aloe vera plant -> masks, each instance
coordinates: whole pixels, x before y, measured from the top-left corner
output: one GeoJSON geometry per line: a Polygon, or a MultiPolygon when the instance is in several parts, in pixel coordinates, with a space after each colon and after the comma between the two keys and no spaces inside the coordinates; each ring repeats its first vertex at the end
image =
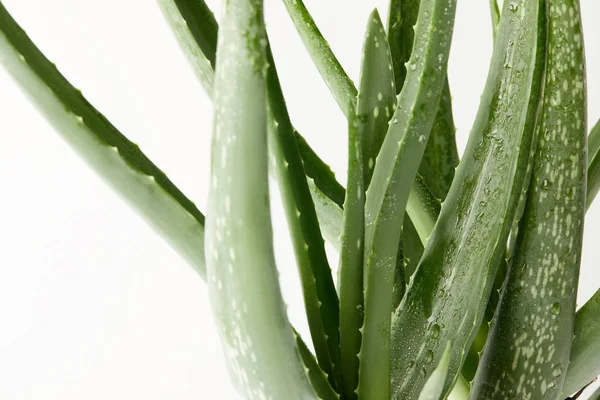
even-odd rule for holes
{"type": "Polygon", "coordinates": [[[231,379],[240,395],[248,399],[400,400],[481,399],[566,399],[585,388],[600,374],[600,290],[577,312],[576,303],[585,216],[600,188],[600,122],[588,133],[585,53],[579,0],[533,0],[489,1],[494,41],[487,81],[464,155],[459,161],[447,68],[458,0],[390,0],[386,25],[376,9],[366,16],[359,81],[353,84],[302,0],[282,0],[315,66],[347,120],[347,180],[345,188],[292,123],[266,28],[262,0],[224,0],[219,22],[203,0],[157,0],[199,82],[214,103],[208,210],[203,214],[148,157],[83,97],[39,50],[0,2],[0,62],[60,135],[114,189],[205,279],[231,379]],[[272,184],[278,186],[296,262],[310,335],[302,338],[289,321],[274,255],[269,193],[272,184]],[[325,248],[325,238],[339,252],[337,285],[325,248]]]}

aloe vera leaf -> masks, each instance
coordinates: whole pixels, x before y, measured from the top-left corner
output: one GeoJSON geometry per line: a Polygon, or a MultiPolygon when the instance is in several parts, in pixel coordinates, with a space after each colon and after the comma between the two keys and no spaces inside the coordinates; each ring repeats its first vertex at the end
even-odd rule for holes
{"type": "Polygon", "coordinates": [[[366,202],[365,259],[366,272],[365,315],[363,331],[363,344],[361,348],[358,395],[371,399],[388,399],[390,395],[390,362],[389,358],[390,330],[394,276],[402,222],[411,187],[417,174],[417,170],[428,138],[444,84],[453,25],[456,0],[433,0],[422,2],[415,34],[417,39],[414,51],[409,62],[410,66],[405,86],[398,98],[398,106],[392,119],[398,123],[391,122],[374,170],[372,182],[368,189],[366,202]]]}
{"type": "Polygon", "coordinates": [[[418,400],[441,400],[444,389],[445,383],[448,372],[451,355],[451,347],[449,342],[437,366],[428,378],[419,395],[418,400]]]}
{"type": "Polygon", "coordinates": [[[327,374],[322,370],[314,356],[308,348],[298,333],[294,329],[293,333],[296,340],[296,344],[301,358],[305,367],[312,386],[320,399],[327,400],[339,400],[340,397],[331,386],[328,380],[327,374]]]}
{"type": "Polygon", "coordinates": [[[332,51],[328,43],[324,38],[302,0],[283,0],[289,15],[296,29],[322,78],[328,87],[345,116],[348,117],[350,111],[349,104],[356,104],[357,91],[352,81],[348,76],[332,51]]]}
{"type": "Polygon", "coordinates": [[[534,398],[559,399],[569,360],[575,314],[575,304],[583,236],[583,221],[585,216],[586,130],[586,112],[584,56],[582,42],[573,39],[582,34],[578,0],[565,1],[549,0],[549,46],[544,101],[538,132],[538,143],[529,191],[507,277],[473,386],[472,393],[475,398],[503,399],[508,398],[534,398]],[[563,66],[565,57],[573,61],[568,67],[563,66]],[[564,81],[573,85],[565,90],[564,81]]]}
{"type": "Polygon", "coordinates": [[[590,165],[588,170],[587,183],[587,208],[589,208],[592,204],[597,195],[600,190],[600,152],[597,152],[590,165]]]}
{"type": "Polygon", "coordinates": [[[159,5],[177,40],[192,69],[203,86],[208,95],[212,97],[212,93],[214,81],[214,69],[216,61],[216,50],[218,31],[218,25],[211,10],[207,6],[203,0],[158,0],[159,5]]]}
{"type": "Polygon", "coordinates": [[[361,344],[361,329],[363,321],[363,269],[364,247],[364,219],[365,185],[363,155],[363,146],[367,139],[362,136],[358,118],[350,113],[348,123],[348,175],[347,194],[344,206],[342,233],[340,240],[339,281],[340,305],[340,354],[343,377],[343,386],[341,392],[345,399],[357,399],[355,391],[358,384],[358,368],[359,364],[358,355],[361,344]]]}
{"type": "Polygon", "coordinates": [[[138,146],[127,139],[103,116],[65,79],[51,62],[41,53],[0,2],[0,63],[11,75],[38,110],[69,145],[122,197],[173,247],[187,260],[201,276],[205,276],[203,243],[204,237],[203,225],[204,217],[194,204],[168,179],[166,175],[141,152],[138,146]]]}
{"type": "Polygon", "coordinates": [[[272,231],[269,207],[267,128],[267,99],[265,75],[268,67],[265,50],[266,38],[261,0],[229,0],[224,2],[221,30],[218,42],[219,61],[216,68],[214,92],[215,109],[209,202],[209,216],[206,222],[207,276],[213,313],[219,329],[230,374],[239,392],[249,398],[269,397],[278,398],[317,399],[300,358],[280,290],[273,252],[272,231]]]}
{"type": "Polygon", "coordinates": [[[600,354],[600,290],[598,290],[586,304],[577,311],[574,329],[574,338],[570,355],[570,362],[567,372],[562,391],[562,397],[565,397],[577,391],[595,379],[600,373],[600,360],[597,355],[600,354]]]}
{"type": "Polygon", "coordinates": [[[498,0],[489,0],[490,10],[491,14],[492,24],[493,39],[494,43],[495,43],[497,35],[498,26],[500,22],[500,9],[498,4],[498,0]]]}
{"type": "MultiPolygon", "coordinates": [[[[452,107],[449,84],[446,82],[439,105],[434,124],[419,168],[419,172],[435,196],[443,200],[447,193],[454,177],[455,169],[458,164],[459,160],[455,136],[455,130],[452,112],[452,107]]],[[[414,40],[414,26],[416,22],[420,4],[420,0],[391,0],[388,17],[388,38],[392,56],[397,93],[401,90],[405,80],[408,62],[412,51],[414,40]]]]}
{"type": "Polygon", "coordinates": [[[452,105],[449,85],[447,80],[446,80],[432,130],[419,169],[420,174],[431,191],[437,198],[444,200],[452,183],[459,160],[455,136],[455,129],[452,111],[452,105]]]}
{"type": "Polygon", "coordinates": [[[291,124],[275,67],[273,58],[269,48],[267,61],[270,66],[267,76],[268,100],[270,116],[269,125],[269,143],[273,157],[284,207],[291,235],[302,285],[306,312],[313,342],[319,363],[330,379],[331,384],[336,388],[341,384],[341,374],[339,358],[339,307],[337,294],[328,262],[320,229],[296,140],[296,134],[291,124]]]}
{"type": "Polygon", "coordinates": [[[345,195],[345,189],[336,179],[335,175],[331,169],[314,151],[302,136],[296,131],[296,140],[304,165],[306,176],[312,179],[319,191],[341,209],[343,206],[345,195]]]}
{"type": "Polygon", "coordinates": [[[358,118],[360,122],[360,136],[364,142],[362,159],[364,163],[363,170],[365,183],[364,188],[368,188],[374,169],[376,160],[388,129],[388,123],[395,109],[396,93],[390,51],[383,25],[378,12],[375,8],[369,16],[363,47],[357,106],[358,118]]]}
{"type": "MultiPolygon", "coordinates": [[[[211,94],[214,75],[213,64],[209,62],[216,59],[215,53],[218,31],[218,25],[215,21],[212,13],[203,0],[158,0],[163,13],[173,29],[178,40],[181,48],[189,60],[199,80],[209,95],[211,94]]],[[[336,226],[341,226],[341,211],[334,209],[331,200],[341,208],[344,200],[345,190],[337,181],[332,171],[314,152],[300,134],[296,133],[299,150],[303,158],[306,174],[314,180],[315,186],[310,187],[312,191],[318,189],[318,193],[314,192],[313,196],[324,231],[332,233],[338,230],[336,226]],[[321,214],[333,210],[337,210],[332,214],[321,214]],[[328,220],[336,224],[333,226],[328,225],[328,220]],[[327,197],[320,196],[324,193],[327,197]],[[339,221],[335,222],[340,215],[339,221]]],[[[339,233],[334,239],[327,235],[328,240],[336,247],[339,237],[339,233]]]]}
{"type": "Polygon", "coordinates": [[[481,322],[500,260],[503,255],[529,160],[536,118],[543,84],[546,36],[545,1],[521,1],[507,3],[480,108],[465,153],[424,254],[403,300],[393,320],[392,347],[394,399],[413,398],[419,394],[432,365],[438,363],[443,351],[441,343],[452,342],[452,355],[445,391],[449,390],[457,379],[467,351],[481,322]]]}
{"type": "Polygon", "coordinates": [[[588,164],[591,164],[595,156],[600,149],[600,121],[599,119],[593,128],[592,128],[588,137],[588,164]]]}

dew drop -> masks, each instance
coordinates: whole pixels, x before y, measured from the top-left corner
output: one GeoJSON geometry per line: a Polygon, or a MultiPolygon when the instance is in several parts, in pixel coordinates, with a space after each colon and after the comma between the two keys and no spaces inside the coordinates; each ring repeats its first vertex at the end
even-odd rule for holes
{"type": "Polygon", "coordinates": [[[430,350],[429,349],[426,353],[424,361],[425,364],[430,364],[432,361],[434,356],[432,351],[430,350]]]}
{"type": "Polygon", "coordinates": [[[559,303],[554,303],[552,306],[551,310],[553,314],[558,315],[560,313],[561,307],[559,303]]]}
{"type": "Polygon", "coordinates": [[[509,11],[514,12],[516,12],[518,9],[518,3],[515,1],[511,1],[508,7],[509,11]]]}
{"type": "Polygon", "coordinates": [[[434,324],[432,327],[432,338],[436,339],[439,338],[440,332],[440,328],[438,324],[434,324]]]}

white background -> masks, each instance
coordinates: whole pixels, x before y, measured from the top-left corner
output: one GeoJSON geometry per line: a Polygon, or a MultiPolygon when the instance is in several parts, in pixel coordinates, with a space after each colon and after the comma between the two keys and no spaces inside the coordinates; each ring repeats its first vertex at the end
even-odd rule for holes
{"type": "MultiPolygon", "coordinates": [[[[205,285],[198,276],[69,149],[22,96],[7,74],[0,69],[0,354],[0,400],[57,399],[236,399],[227,377],[216,332],[211,317],[205,285]]],[[[146,0],[4,0],[4,4],[51,60],[125,134],[133,140],[204,210],[206,197],[212,112],[211,104],[191,72],[155,2],[146,0]]],[[[266,19],[293,122],[345,183],[345,121],[302,46],[280,0],[266,0],[266,19]]],[[[460,149],[464,147],[486,77],[492,44],[488,1],[460,0],[449,70],[460,149]]],[[[386,21],[387,0],[305,0],[308,7],[350,76],[357,79],[364,28],[370,9],[377,6],[386,21]]],[[[600,3],[596,0],[582,0],[588,63],[590,124],[600,118],[600,3]]],[[[278,199],[274,198],[275,236],[283,286],[292,321],[307,335],[297,278],[278,199]]],[[[579,304],[583,303],[600,285],[599,261],[600,203],[588,213],[579,304]]],[[[218,0],[206,1],[219,16],[218,0]]]]}

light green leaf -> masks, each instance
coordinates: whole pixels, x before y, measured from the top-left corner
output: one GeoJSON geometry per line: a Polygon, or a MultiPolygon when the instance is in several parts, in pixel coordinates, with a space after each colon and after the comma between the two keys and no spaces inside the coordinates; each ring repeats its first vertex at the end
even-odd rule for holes
{"type": "Polygon", "coordinates": [[[443,344],[452,342],[452,354],[445,392],[450,390],[459,376],[466,353],[481,322],[500,260],[503,255],[528,165],[536,118],[542,90],[546,49],[545,0],[531,1],[510,2],[510,9],[503,14],[498,40],[480,107],[465,153],[421,261],[393,320],[392,339],[392,370],[393,399],[417,398],[432,367],[438,363],[444,351],[443,344]]]}
{"type": "Polygon", "coordinates": [[[355,391],[358,384],[358,368],[359,364],[358,355],[361,344],[361,329],[363,321],[363,269],[364,247],[364,204],[365,200],[364,191],[365,187],[363,157],[363,146],[365,138],[361,136],[361,131],[357,117],[350,114],[349,122],[348,153],[348,180],[346,201],[344,205],[343,228],[341,239],[339,278],[340,304],[340,353],[343,376],[343,386],[341,392],[345,399],[357,399],[355,391]]]}
{"type": "Polygon", "coordinates": [[[537,129],[538,140],[527,198],[515,246],[510,259],[509,270],[473,386],[472,395],[476,398],[496,399],[521,398],[559,399],[568,364],[573,334],[576,293],[581,257],[585,211],[585,186],[587,129],[582,120],[586,120],[585,70],[583,44],[574,42],[572,38],[582,34],[578,1],[574,0],[567,5],[561,0],[549,0],[549,42],[545,90],[541,119],[537,129]],[[565,91],[563,85],[565,81],[573,82],[574,90],[565,91]],[[569,68],[563,68],[564,57],[569,57],[572,61],[569,68]]]}
{"type": "Polygon", "coordinates": [[[302,363],[281,295],[274,258],[269,203],[267,130],[267,98],[265,76],[268,66],[265,49],[266,38],[261,0],[229,0],[224,3],[222,23],[218,44],[219,59],[215,76],[214,97],[215,109],[209,204],[209,216],[206,223],[207,275],[213,313],[219,329],[230,374],[239,392],[249,398],[267,397],[297,399],[317,399],[302,363]]]}
{"type": "Polygon", "coordinates": [[[451,353],[451,348],[449,342],[437,366],[433,371],[424,386],[419,396],[418,400],[441,400],[448,372],[451,353]]]}
{"type": "Polygon", "coordinates": [[[563,398],[574,393],[595,379],[600,373],[600,359],[597,354],[600,354],[600,290],[598,290],[586,304],[577,311],[574,330],[574,338],[570,355],[570,360],[562,392],[563,398]]]}
{"type": "Polygon", "coordinates": [[[398,98],[398,105],[377,160],[366,200],[365,261],[366,270],[365,313],[363,332],[363,342],[360,354],[360,366],[358,395],[370,399],[390,399],[390,328],[392,309],[394,277],[402,223],[409,196],[433,123],[445,81],[448,56],[454,21],[456,0],[431,0],[422,2],[415,34],[415,49],[409,61],[409,70],[404,87],[398,98]]]}
{"type": "Polygon", "coordinates": [[[214,80],[214,69],[216,62],[216,51],[218,31],[218,25],[211,10],[207,6],[203,0],[158,0],[159,5],[189,63],[208,95],[212,96],[214,80]]]}
{"type": "Polygon", "coordinates": [[[311,383],[316,393],[320,399],[327,400],[339,400],[340,397],[331,386],[325,373],[318,364],[314,356],[308,348],[298,333],[294,330],[294,335],[300,356],[306,368],[311,383]]]}
{"type": "Polygon", "coordinates": [[[16,81],[30,100],[58,133],[96,173],[122,197],[173,247],[187,260],[201,276],[205,276],[203,243],[204,237],[204,217],[192,202],[168,179],[166,175],[143,154],[138,147],[124,136],[102,115],[60,73],[56,68],[36,47],[0,2],[0,63],[16,81]]]}
{"type": "Polygon", "coordinates": [[[588,137],[588,164],[591,164],[594,158],[597,154],[600,149],[600,121],[599,119],[593,128],[592,128],[588,137]]]}
{"type": "Polygon", "coordinates": [[[600,152],[597,152],[595,156],[591,162],[589,166],[587,178],[587,208],[589,208],[592,204],[597,195],[600,190],[600,152]]]}
{"type": "Polygon", "coordinates": [[[321,33],[307,9],[302,0],[283,0],[291,19],[314,63],[318,70],[337,102],[344,115],[349,116],[349,104],[356,104],[357,91],[351,79],[348,77],[343,68],[333,53],[328,43],[321,33]]]}
{"type": "Polygon", "coordinates": [[[489,0],[491,15],[492,21],[493,39],[494,43],[496,42],[497,32],[501,17],[500,10],[498,3],[498,0],[489,0]]]}
{"type": "MultiPolygon", "coordinates": [[[[158,0],[164,14],[174,31],[181,47],[191,64],[197,76],[207,92],[211,94],[214,77],[213,65],[216,58],[215,52],[218,33],[218,26],[212,13],[203,0],[158,0]]],[[[318,216],[327,239],[335,246],[337,246],[341,224],[341,208],[344,200],[345,190],[337,181],[332,171],[314,152],[300,134],[296,132],[297,144],[303,160],[306,174],[313,180],[314,185],[311,186],[312,194],[317,207],[318,216]]]]}
{"type": "Polygon", "coordinates": [[[296,134],[291,124],[270,49],[267,45],[268,51],[267,62],[270,67],[267,76],[269,115],[269,144],[273,158],[277,177],[294,249],[303,291],[306,314],[317,357],[320,365],[328,376],[334,388],[340,387],[342,383],[339,354],[339,308],[338,299],[331,272],[326,255],[320,228],[296,140],[296,134]]]}
{"type": "MultiPolygon", "coordinates": [[[[425,149],[419,170],[420,175],[436,197],[443,200],[446,196],[453,179],[459,160],[456,144],[454,123],[452,112],[452,105],[449,86],[447,81],[443,90],[434,124],[425,149]]],[[[391,0],[388,18],[388,36],[393,62],[396,90],[398,94],[404,85],[407,69],[406,67],[411,55],[414,41],[414,27],[416,23],[420,4],[420,0],[391,0]]]]}

